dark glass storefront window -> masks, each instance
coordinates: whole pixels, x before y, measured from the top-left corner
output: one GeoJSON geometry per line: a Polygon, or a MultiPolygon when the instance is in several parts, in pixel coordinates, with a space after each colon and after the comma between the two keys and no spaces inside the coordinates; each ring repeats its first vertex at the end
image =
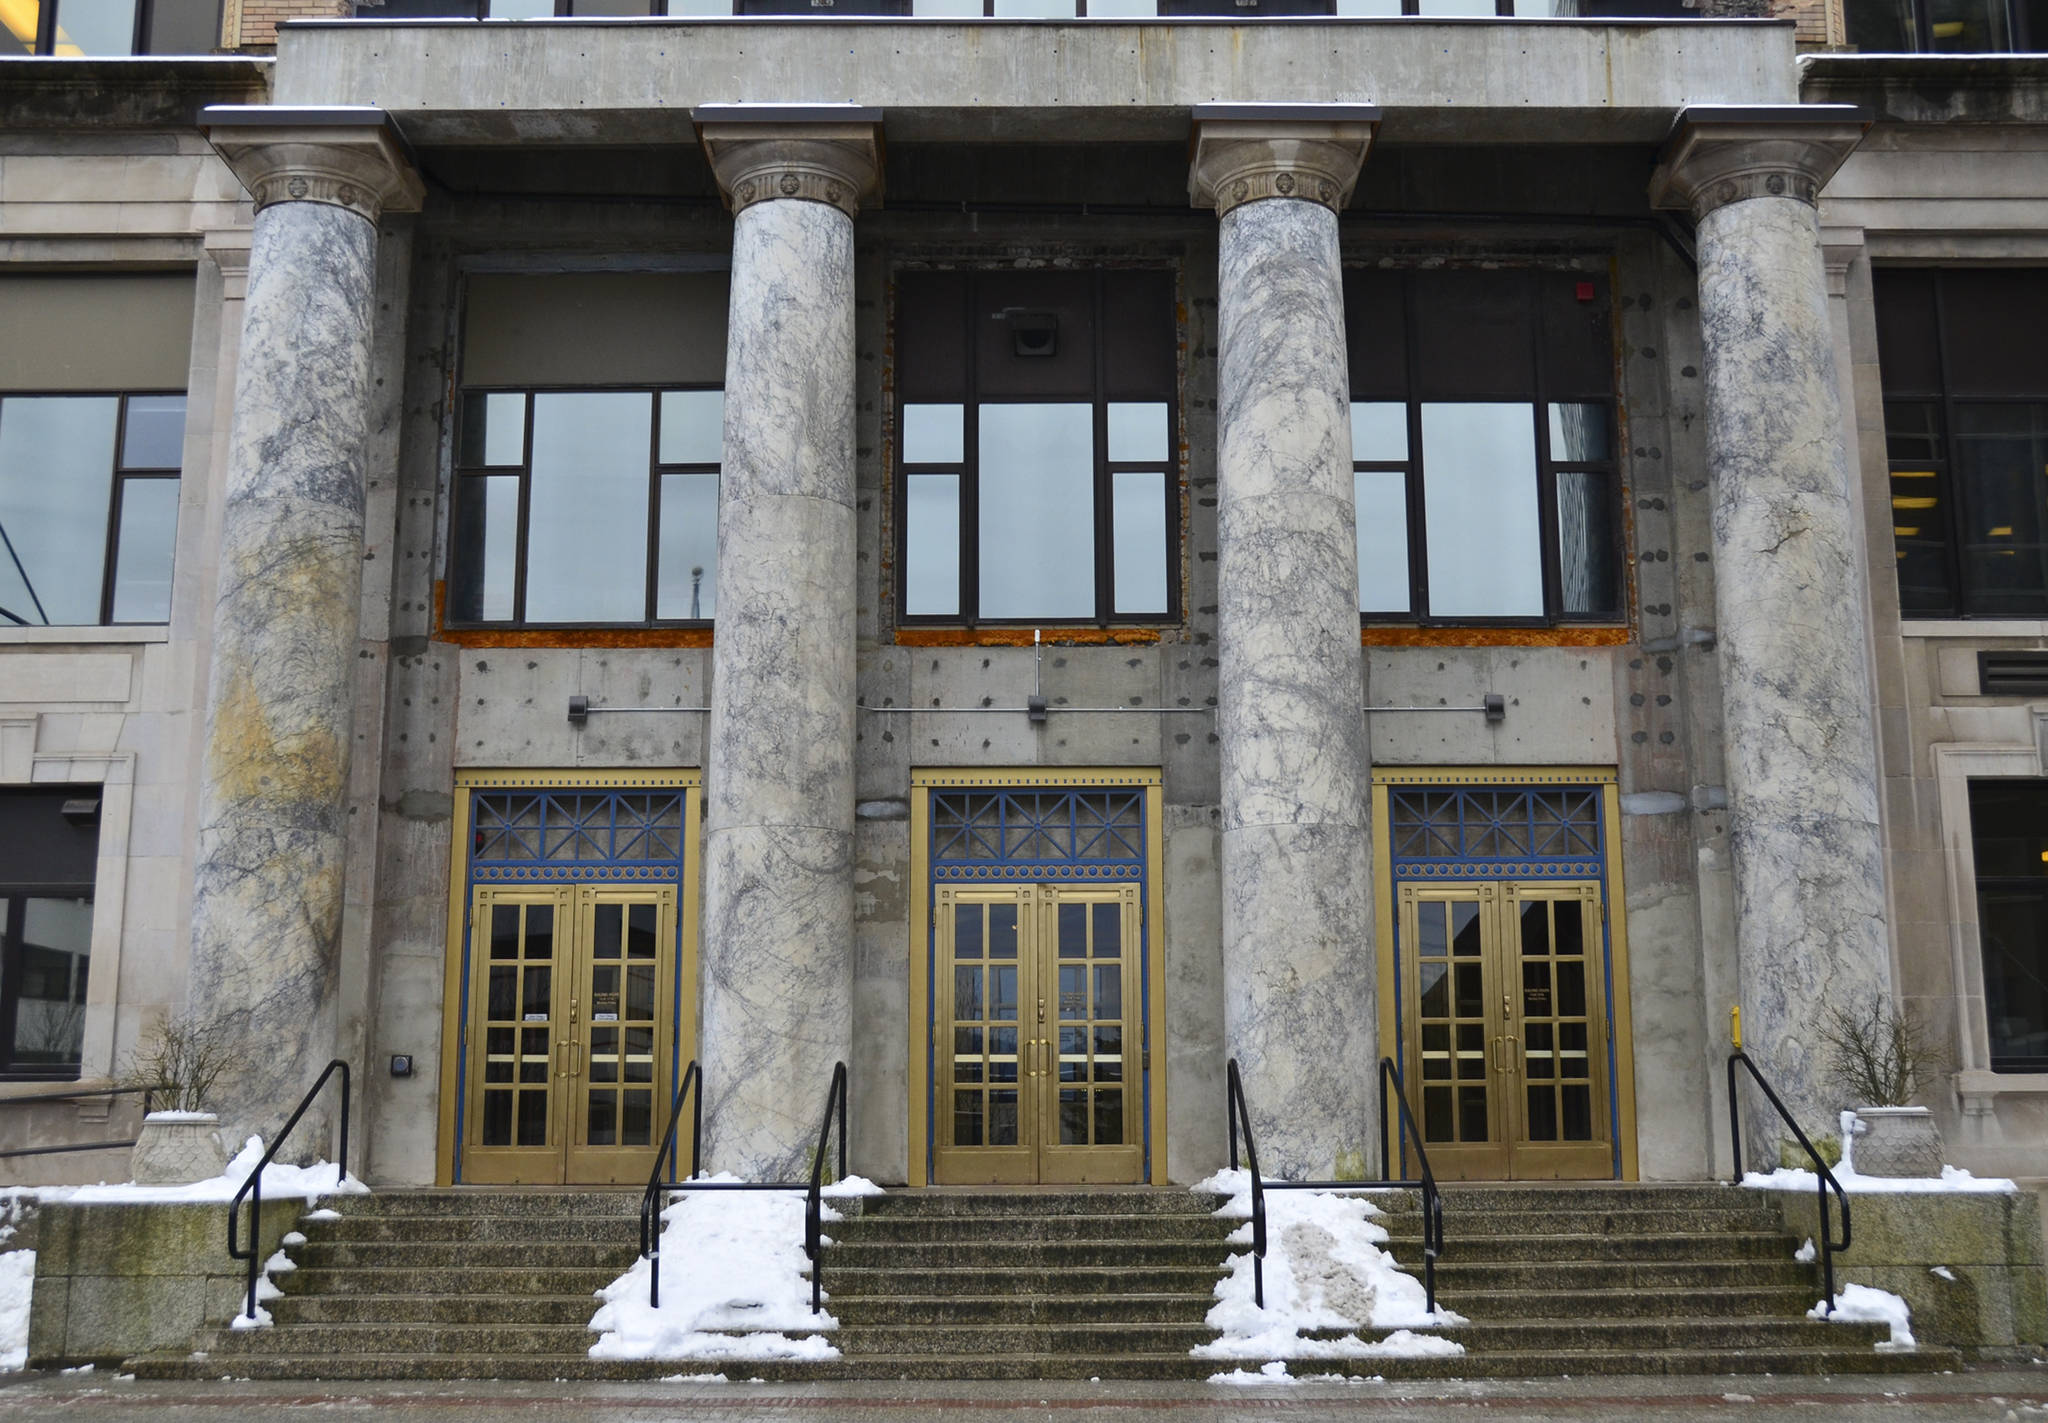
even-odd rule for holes
{"type": "Polygon", "coordinates": [[[2048,614],[2048,361],[2041,356],[2041,333],[2048,328],[2048,269],[1880,269],[1874,278],[1895,548],[1902,613],[1909,617],[2038,617],[2048,614]]]}
{"type": "Polygon", "coordinates": [[[2028,52],[2048,44],[2048,5],[2041,0],[1844,0],[1845,35],[1850,49],[1864,53],[1977,53],[2028,52]]]}
{"type": "Polygon", "coordinates": [[[1615,459],[1612,338],[1605,282],[1566,272],[1455,271],[1406,273],[1353,269],[1346,271],[1347,339],[1351,362],[1352,425],[1361,615],[1369,621],[1411,620],[1436,623],[1613,621],[1622,616],[1620,488],[1615,459]]]}
{"type": "Polygon", "coordinates": [[[2048,1072],[2048,782],[2037,780],[1974,780],[1969,784],[1986,1014],[1993,1071],[2048,1072]]]}
{"type": "Polygon", "coordinates": [[[1171,272],[1116,270],[1090,273],[914,272],[899,274],[897,295],[898,607],[901,621],[942,623],[1163,622],[1179,617],[1179,463],[1176,430],[1176,330],[1171,272]]]}
{"type": "Polygon", "coordinates": [[[0,791],[0,1077],[67,1079],[79,1076],[89,970],[99,787],[0,791]]]}
{"type": "Polygon", "coordinates": [[[0,6],[0,54],[82,57],[145,55],[200,55],[220,48],[220,0],[14,0],[0,6]]]}

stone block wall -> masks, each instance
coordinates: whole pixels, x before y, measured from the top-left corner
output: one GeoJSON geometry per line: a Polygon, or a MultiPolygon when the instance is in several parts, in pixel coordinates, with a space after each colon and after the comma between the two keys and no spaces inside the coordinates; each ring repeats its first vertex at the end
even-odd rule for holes
{"type": "MultiPolygon", "coordinates": [[[[2048,1270],[2044,1270],[2041,1220],[2037,1196],[2025,1190],[2014,1193],[1855,1193],[1851,1198],[1851,1248],[1835,1257],[1836,1289],[1853,1282],[1897,1294],[1911,1307],[1913,1332],[1920,1343],[1954,1346],[1969,1356],[2025,1355],[2048,1343],[2048,1270]]],[[[1816,1199],[1810,1192],[1779,1193],[1779,1204],[1790,1231],[1819,1240],[1816,1199]]]]}

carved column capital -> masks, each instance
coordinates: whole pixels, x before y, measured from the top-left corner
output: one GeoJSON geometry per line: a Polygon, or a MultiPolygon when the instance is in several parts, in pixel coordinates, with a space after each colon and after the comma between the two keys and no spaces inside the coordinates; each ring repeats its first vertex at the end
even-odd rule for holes
{"type": "Polygon", "coordinates": [[[1191,202],[1198,207],[1213,207],[1219,217],[1248,202],[1278,198],[1311,201],[1337,212],[1348,202],[1378,123],[1379,109],[1363,105],[1218,105],[1197,106],[1194,112],[1195,132],[1189,184],[1191,202]]]}
{"type": "Polygon", "coordinates": [[[1870,122],[1865,112],[1851,105],[1794,105],[1774,108],[1690,108],[1681,113],[1651,181],[1650,194],[1654,207],[1690,210],[1695,221],[1730,203],[1765,197],[1786,197],[1817,207],[1817,195],[1859,143],[1870,122]]]}
{"type": "Polygon", "coordinates": [[[278,202],[308,201],[346,208],[375,223],[385,211],[418,211],[424,199],[424,186],[404,146],[380,110],[359,108],[294,110],[261,106],[210,106],[200,118],[210,142],[254,200],[257,212],[278,202]]]}
{"type": "Polygon", "coordinates": [[[699,125],[700,140],[728,205],[735,214],[754,203],[778,199],[823,202],[855,218],[863,204],[880,206],[882,165],[879,110],[847,105],[783,106],[733,104],[699,106],[692,115],[699,125]]]}

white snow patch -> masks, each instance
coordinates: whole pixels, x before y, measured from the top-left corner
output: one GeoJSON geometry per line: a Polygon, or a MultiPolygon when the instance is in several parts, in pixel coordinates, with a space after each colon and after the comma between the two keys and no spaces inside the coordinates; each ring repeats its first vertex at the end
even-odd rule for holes
{"type": "MultiPolygon", "coordinates": [[[[683,1191],[664,1212],[661,1251],[664,1262],[661,1307],[649,1307],[650,1262],[643,1259],[597,1294],[603,1302],[588,1326],[601,1335],[589,1354],[600,1359],[832,1359],[840,1353],[820,1332],[839,1327],[829,1312],[811,1313],[808,1263],[802,1247],[806,1197],[804,1191],[683,1191]]],[[[852,1176],[822,1192],[837,1199],[879,1193],[881,1188],[852,1176]]],[[[822,1219],[835,1222],[843,1217],[826,1205],[822,1219]]],[[[722,1174],[706,1180],[736,1182],[738,1178],[722,1174]]]]}
{"type": "Polygon", "coordinates": [[[11,1372],[21,1370],[25,1365],[36,1252],[29,1250],[18,1250],[0,1254],[0,1370],[11,1372]]]}
{"type": "Polygon", "coordinates": [[[95,1366],[89,1363],[84,1365],[60,1369],[60,1373],[68,1375],[80,1375],[93,1373],[95,1366]]]}
{"type": "MultiPolygon", "coordinates": [[[[1845,1191],[1880,1193],[1985,1193],[2014,1194],[2019,1189],[2013,1180],[2004,1178],[1978,1178],[1964,1169],[1943,1164],[1939,1177],[1904,1178],[1865,1176],[1854,1169],[1854,1137],[1868,1128],[1853,1112],[1843,1111],[1840,1116],[1842,1160],[1830,1170],[1845,1191]]],[[[1741,1183],[1745,1188],[1816,1192],[1821,1184],[1816,1174],[1809,1170],[1781,1167],[1769,1173],[1746,1172],[1741,1183]]]]}
{"type": "Polygon", "coordinates": [[[162,1110],[149,1112],[143,1119],[148,1122],[169,1123],[181,1123],[219,1121],[217,1114],[201,1111],[162,1110]]]}
{"type": "Polygon", "coordinates": [[[301,1232],[294,1230],[288,1232],[281,1237],[281,1245],[288,1247],[307,1244],[307,1237],[301,1232]]]}
{"type": "Polygon", "coordinates": [[[1265,1364],[1256,1372],[1249,1372],[1240,1367],[1227,1372],[1212,1374],[1207,1381],[1212,1384],[1240,1386],[1280,1383],[1293,1384],[1301,1382],[1288,1373],[1285,1363],[1277,1360],[1265,1364]]]}
{"type": "Polygon", "coordinates": [[[1891,1333],[1889,1341],[1876,1344],[1879,1350],[1912,1348],[1916,1344],[1910,1328],[1910,1308],[1899,1295],[1857,1284],[1847,1283],[1834,1299],[1834,1309],[1830,1314],[1824,1301],[1808,1311],[1808,1317],[1836,1322],[1864,1322],[1889,1324],[1891,1333]]]}
{"type": "Polygon", "coordinates": [[[664,1383],[729,1383],[728,1377],[722,1373],[712,1373],[708,1374],[678,1374],[662,1377],[657,1381],[664,1383]]]}
{"type": "Polygon", "coordinates": [[[331,1209],[322,1208],[311,1211],[303,1215],[300,1219],[308,1221],[334,1221],[342,1218],[339,1212],[331,1209]]]}
{"type": "Polygon", "coordinates": [[[1957,1277],[1945,1266],[1930,1267],[1930,1273],[1949,1282],[1957,1282],[1957,1277]]]}
{"type": "MultiPolygon", "coordinates": [[[[1264,1309],[1255,1304],[1254,1256],[1248,1251],[1231,1255],[1207,1320],[1223,1337],[1190,1350],[1198,1358],[1270,1360],[1459,1354],[1463,1346],[1438,1336],[1415,1334],[1413,1328],[1464,1323],[1464,1318],[1444,1309],[1431,1314],[1421,1282],[1399,1270],[1382,1246],[1388,1233],[1367,1218],[1380,1213],[1369,1201],[1355,1195],[1289,1190],[1266,1192],[1268,1252],[1264,1264],[1264,1309]],[[1366,1341],[1353,1331],[1336,1338],[1308,1338],[1309,1333],[1369,1329],[1394,1331],[1378,1341],[1366,1341]]],[[[1250,1216],[1250,1172],[1223,1170],[1193,1188],[1228,1197],[1215,1214],[1227,1217],[1250,1216]]],[[[1230,1236],[1229,1244],[1250,1244],[1250,1223],[1230,1236]]]]}
{"type": "Polygon", "coordinates": [[[1803,1245],[1795,1251],[1794,1260],[1800,1263],[1811,1264],[1817,1259],[1817,1251],[1813,1239],[1809,1236],[1803,1245]]]}
{"type": "MultiPolygon", "coordinates": [[[[241,1189],[261,1159],[265,1149],[261,1137],[252,1136],[218,1176],[183,1185],[149,1186],[127,1183],[72,1187],[34,1187],[29,1193],[41,1200],[82,1203],[229,1203],[241,1189]]],[[[353,1176],[342,1177],[337,1166],[321,1161],[305,1167],[274,1162],[263,1170],[261,1187],[264,1199],[297,1199],[309,1201],[329,1195],[367,1194],[369,1189],[353,1176]]]]}

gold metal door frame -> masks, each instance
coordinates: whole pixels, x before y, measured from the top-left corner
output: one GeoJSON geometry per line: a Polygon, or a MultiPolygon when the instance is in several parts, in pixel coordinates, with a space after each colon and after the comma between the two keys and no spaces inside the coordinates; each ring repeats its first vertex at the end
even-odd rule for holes
{"type": "Polygon", "coordinates": [[[934,1146],[934,1175],[941,1184],[1130,1184],[1141,1179],[1144,1165],[1141,991],[1142,909],[1136,881],[1076,884],[941,885],[936,888],[938,982],[934,985],[938,1047],[935,1064],[941,1130],[934,1146]]]}
{"type": "Polygon", "coordinates": [[[1509,882],[1402,884],[1399,903],[1404,1079],[1436,1176],[1456,1180],[1596,1179],[1612,1176],[1614,1141],[1609,1109],[1605,988],[1601,962],[1600,885],[1596,882],[1509,882]]]}

